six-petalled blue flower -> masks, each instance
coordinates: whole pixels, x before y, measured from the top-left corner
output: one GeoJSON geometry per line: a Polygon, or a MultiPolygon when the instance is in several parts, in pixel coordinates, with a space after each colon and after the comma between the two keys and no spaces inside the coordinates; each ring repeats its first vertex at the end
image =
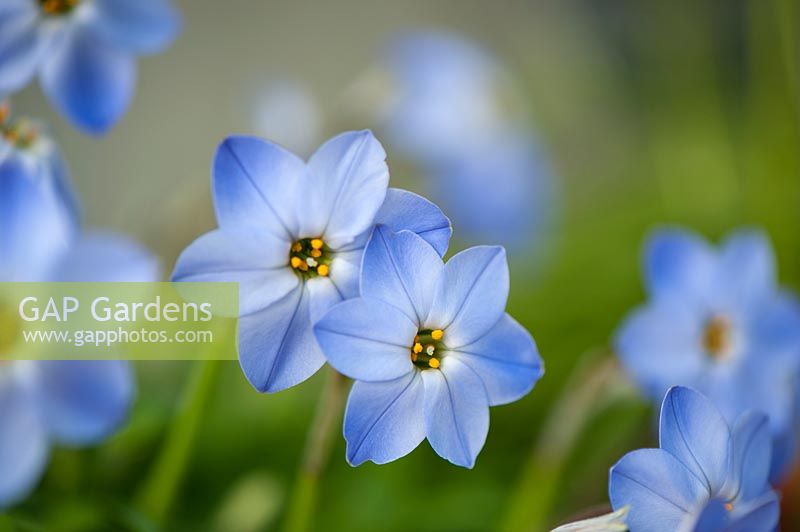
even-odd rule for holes
{"type": "Polygon", "coordinates": [[[770,432],[766,416],[752,411],[742,414],[731,428],[709,399],[691,388],[675,387],[669,390],[663,401],[660,420],[660,448],[636,450],[624,456],[610,471],[609,492],[613,509],[630,508],[627,523],[632,532],[658,532],[691,531],[704,532],[736,530],[743,532],[772,532],[777,525],[779,514],[779,501],[768,480],[771,457],[770,432]],[[721,504],[724,514],[718,511],[721,504]]]}
{"type": "Polygon", "coordinates": [[[3,0],[0,10],[0,96],[20,90],[38,74],[42,89],[50,102],[60,113],[81,130],[94,134],[104,133],[120,119],[130,106],[136,83],[136,55],[160,52],[173,41],[180,27],[180,16],[169,0],[3,0]]]}
{"type": "Polygon", "coordinates": [[[419,236],[409,231],[394,232],[387,227],[378,225],[365,251],[361,275],[361,296],[342,303],[331,309],[315,326],[316,337],[333,368],[356,380],[346,407],[344,433],[347,443],[347,460],[355,466],[364,462],[387,463],[408,454],[426,438],[438,454],[456,465],[472,467],[488,435],[489,407],[516,401],[528,393],[544,371],[532,336],[504,311],[510,282],[505,252],[501,247],[475,247],[459,253],[444,264],[438,252],[419,236]]]}
{"type": "Polygon", "coordinates": [[[177,281],[228,281],[240,283],[239,358],[245,375],[258,391],[275,392],[305,381],[326,362],[313,336],[312,324],[334,304],[357,295],[363,249],[376,223],[385,223],[396,229],[410,229],[422,235],[443,255],[451,233],[450,222],[436,206],[411,192],[388,188],[389,175],[383,148],[369,131],[343,133],[327,141],[306,162],[278,146],[254,137],[229,137],[220,145],[213,164],[213,192],[219,229],[204,235],[189,246],[179,258],[173,277],[177,281]]]}
{"type": "MultiPolygon", "coordinates": [[[[15,340],[4,336],[0,341],[0,508],[19,501],[31,491],[43,473],[52,443],[80,446],[97,443],[113,433],[125,419],[134,396],[134,383],[129,363],[122,361],[3,361],[15,348],[15,340]]],[[[18,162],[0,164],[0,282],[152,281],[157,279],[158,265],[154,257],[135,243],[110,233],[80,233],[72,209],[64,206],[62,197],[35,165],[28,167],[18,162]]],[[[16,307],[4,309],[4,301],[0,301],[0,313],[4,314],[4,324],[13,323],[16,307]]]]}
{"type": "Polygon", "coordinates": [[[768,415],[774,440],[772,479],[776,479],[783,473],[793,454],[795,436],[798,369],[800,365],[800,307],[793,295],[780,289],[777,283],[773,253],[766,236],[759,231],[745,230],[732,233],[717,250],[700,237],[685,230],[665,229],[656,232],[649,240],[645,256],[645,279],[650,301],[627,318],[616,338],[616,347],[625,367],[632,377],[653,400],[658,400],[671,385],[691,386],[710,397],[731,424],[744,410],[756,409],[768,415]]]}

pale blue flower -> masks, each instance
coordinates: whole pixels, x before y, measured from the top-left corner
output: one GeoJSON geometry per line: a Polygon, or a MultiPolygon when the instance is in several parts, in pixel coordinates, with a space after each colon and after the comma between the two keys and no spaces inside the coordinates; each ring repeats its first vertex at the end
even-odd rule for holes
{"type": "Polygon", "coordinates": [[[0,10],[0,95],[20,90],[38,75],[43,92],[54,107],[68,120],[83,131],[94,134],[104,133],[118,121],[129,107],[136,84],[136,55],[160,52],[170,45],[180,29],[180,16],[169,0],[3,0],[0,10]]]}
{"type": "Polygon", "coordinates": [[[664,229],[654,233],[648,241],[645,254],[645,282],[650,301],[626,319],[616,337],[616,349],[626,369],[647,395],[656,400],[672,385],[690,386],[710,397],[731,424],[744,410],[755,409],[768,414],[774,441],[772,476],[774,481],[785,471],[794,451],[797,414],[798,371],[800,367],[800,306],[793,294],[780,288],[776,279],[775,259],[767,236],[760,231],[744,230],[734,232],[716,249],[695,233],[679,229],[664,229]]]}
{"type": "Polygon", "coordinates": [[[710,400],[690,388],[674,387],[665,395],[660,418],[660,448],[636,450],[626,455],[610,470],[609,494],[613,509],[630,508],[627,522],[631,532],[718,531],[738,530],[750,532],[772,532],[777,525],[779,514],[778,497],[768,482],[771,457],[770,431],[766,415],[752,412],[743,413],[731,428],[710,400]],[[711,501],[720,501],[725,511],[723,515],[718,510],[718,504],[711,501]],[[745,528],[737,528],[742,523],[748,524],[745,528]]]}
{"type": "Polygon", "coordinates": [[[316,337],[332,367],[355,380],[347,405],[344,426],[348,462],[356,466],[368,460],[384,464],[408,454],[427,438],[436,452],[452,463],[471,468],[488,435],[489,407],[516,401],[528,393],[544,371],[533,337],[504,311],[510,283],[505,251],[500,247],[474,247],[455,255],[445,265],[437,251],[412,231],[394,232],[387,227],[378,225],[365,251],[361,275],[361,296],[334,306],[315,326],[316,337]]]}
{"type": "MultiPolygon", "coordinates": [[[[0,342],[0,508],[22,500],[34,487],[45,470],[51,445],[81,446],[95,444],[112,434],[125,421],[134,396],[133,376],[128,363],[123,361],[2,361],[14,348],[14,342],[0,342]]],[[[25,167],[2,164],[0,168],[0,281],[44,282],[49,281],[152,281],[158,278],[158,263],[151,254],[130,240],[108,233],[81,234],[72,210],[63,206],[61,197],[35,171],[25,172],[25,167]]],[[[15,307],[6,311],[12,315],[17,311],[15,307]]]]}
{"type": "Polygon", "coordinates": [[[389,175],[383,148],[369,131],[343,133],[327,141],[306,162],[279,146],[254,137],[231,136],[221,143],[213,163],[213,192],[219,228],[199,238],[182,253],[172,277],[177,281],[229,281],[240,282],[239,357],[244,373],[256,390],[273,393],[304,381],[320,369],[326,360],[313,337],[312,324],[334,304],[357,295],[363,249],[376,223],[385,223],[396,229],[410,229],[422,235],[441,255],[446,251],[451,231],[450,222],[436,206],[411,192],[388,188],[389,175]]]}

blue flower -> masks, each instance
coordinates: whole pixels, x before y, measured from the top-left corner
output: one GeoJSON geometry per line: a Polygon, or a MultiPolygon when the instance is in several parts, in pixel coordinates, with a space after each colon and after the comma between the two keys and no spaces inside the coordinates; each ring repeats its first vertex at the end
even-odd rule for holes
{"type": "Polygon", "coordinates": [[[306,380],[324,365],[325,359],[313,337],[312,324],[334,304],[357,295],[362,251],[376,222],[388,224],[396,229],[410,229],[424,236],[442,255],[446,250],[451,232],[449,221],[435,205],[409,192],[387,188],[389,177],[385,151],[369,131],[343,133],[327,141],[305,162],[279,146],[254,137],[229,136],[218,148],[213,165],[213,192],[219,228],[199,238],[181,254],[172,277],[177,281],[231,281],[240,283],[239,360],[250,383],[261,392],[277,392],[306,380]]]}
{"type": "Polygon", "coordinates": [[[361,275],[361,296],[341,303],[329,311],[315,326],[316,337],[333,368],[356,381],[349,396],[344,423],[348,462],[355,466],[369,460],[379,464],[393,461],[413,451],[426,437],[439,455],[455,464],[471,468],[488,435],[489,407],[516,401],[528,393],[544,371],[533,337],[504,311],[510,283],[505,251],[500,247],[474,247],[455,255],[445,264],[433,247],[411,231],[396,232],[378,225],[365,251],[361,275]]]}
{"type": "MultiPolygon", "coordinates": [[[[125,419],[134,396],[134,381],[128,362],[121,361],[2,361],[3,356],[14,349],[14,343],[4,343],[0,337],[0,508],[21,500],[31,491],[43,473],[51,445],[83,446],[97,443],[114,432],[125,419]]],[[[81,234],[71,209],[64,208],[61,195],[54,194],[49,181],[43,181],[35,166],[3,163],[0,167],[0,282],[93,281],[152,281],[158,277],[158,263],[150,254],[133,242],[108,233],[81,234]]],[[[4,309],[0,300],[0,313],[15,315],[15,309],[4,309]]]]}
{"type": "Polygon", "coordinates": [[[616,338],[616,349],[626,369],[643,390],[656,401],[672,384],[690,386],[709,396],[730,423],[749,408],[768,414],[774,441],[772,477],[775,481],[783,472],[793,453],[797,398],[797,376],[800,363],[800,306],[792,294],[780,289],[776,281],[774,257],[767,238],[761,231],[745,230],[732,233],[717,250],[696,234],[678,228],[656,231],[648,242],[645,257],[645,279],[650,301],[627,318],[616,338]]]}
{"type": "Polygon", "coordinates": [[[660,448],[636,450],[624,456],[610,471],[609,493],[613,509],[630,508],[627,522],[632,532],[717,531],[740,530],[750,532],[772,532],[777,525],[779,514],[778,498],[768,482],[771,457],[770,433],[766,416],[751,411],[742,414],[731,428],[710,400],[690,388],[674,387],[667,392],[662,405],[660,421],[660,448]],[[720,502],[726,512],[722,515],[718,510],[720,502]],[[748,524],[743,528],[737,528],[742,523],[748,524]],[[723,527],[713,527],[722,523],[723,527]]]}
{"type": "Polygon", "coordinates": [[[173,41],[180,27],[180,16],[168,0],[4,0],[0,10],[0,95],[20,90],[38,74],[42,89],[49,101],[62,115],[79,128],[91,134],[102,134],[115,124],[127,110],[132,99],[136,81],[136,55],[160,52],[173,41]]]}

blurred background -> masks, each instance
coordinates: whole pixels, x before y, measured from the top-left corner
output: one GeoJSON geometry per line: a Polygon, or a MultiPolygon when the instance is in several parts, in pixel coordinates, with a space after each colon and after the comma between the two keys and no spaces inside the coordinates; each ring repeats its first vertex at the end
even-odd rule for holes
{"type": "MultiPolygon", "coordinates": [[[[372,128],[386,146],[393,184],[430,196],[452,216],[456,227],[451,253],[475,243],[503,243],[509,247],[512,278],[509,312],[533,333],[546,364],[546,374],[530,395],[517,403],[492,409],[489,438],[472,472],[442,461],[425,442],[407,458],[384,466],[347,466],[343,439],[337,435],[312,521],[312,530],[393,531],[544,530],[607,505],[607,468],[629,450],[654,445],[653,412],[616,370],[609,340],[625,313],[643,300],[639,252],[649,230],[661,224],[685,224],[714,239],[742,224],[764,227],[773,239],[783,284],[800,290],[800,55],[798,39],[800,8],[795,0],[664,2],[566,0],[489,2],[462,0],[382,2],[307,2],[183,0],[184,32],[169,52],[140,61],[138,90],[131,111],[109,135],[97,141],[77,133],[50,110],[35,85],[12,100],[16,112],[46,119],[62,149],[81,197],[86,225],[112,228],[134,236],[161,255],[166,273],[187,243],[215,226],[209,188],[209,168],[216,145],[229,133],[260,133],[307,156],[324,139],[346,129],[372,128]]],[[[197,417],[199,434],[165,530],[257,531],[280,526],[325,375],[277,395],[260,396],[247,383],[236,363],[227,363],[202,412],[182,409],[181,391],[193,371],[190,363],[139,363],[139,397],[129,426],[104,446],[86,451],[58,450],[41,487],[11,518],[32,530],[147,530],[147,521],[136,513],[136,496],[176,415],[197,417]]]]}

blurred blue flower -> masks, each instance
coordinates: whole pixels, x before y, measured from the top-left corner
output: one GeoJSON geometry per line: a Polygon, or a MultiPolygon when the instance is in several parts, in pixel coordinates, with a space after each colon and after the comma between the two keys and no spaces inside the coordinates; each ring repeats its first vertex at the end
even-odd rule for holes
{"type": "Polygon", "coordinates": [[[306,162],[279,146],[254,137],[230,136],[217,149],[213,167],[213,191],[219,228],[195,240],[179,258],[172,278],[177,281],[227,281],[240,282],[239,357],[244,373],[255,388],[263,392],[279,391],[306,380],[326,362],[313,337],[312,324],[334,304],[357,295],[363,249],[376,222],[398,229],[410,229],[424,236],[441,255],[446,251],[451,231],[450,222],[436,206],[411,192],[388,188],[389,175],[384,149],[369,131],[343,133],[327,141],[306,162]]]}
{"type": "Polygon", "coordinates": [[[135,56],[159,52],[171,44],[180,29],[180,16],[169,0],[4,0],[0,10],[0,95],[20,90],[38,74],[43,91],[52,105],[75,126],[90,134],[102,134],[115,124],[127,110],[132,99],[136,81],[135,56]]]}
{"type": "Polygon", "coordinates": [[[386,133],[390,147],[410,158],[429,182],[432,198],[445,208],[459,229],[459,235],[471,241],[490,241],[503,243],[512,250],[538,237],[555,213],[555,184],[550,166],[540,149],[533,133],[520,117],[525,114],[525,109],[511,76],[499,60],[477,43],[443,31],[417,31],[401,35],[390,42],[381,72],[385,75],[384,98],[379,98],[377,120],[386,133]]]}
{"type": "Polygon", "coordinates": [[[731,428],[710,400],[690,388],[674,387],[667,392],[662,405],[660,421],[660,448],[636,450],[625,455],[610,471],[609,493],[613,509],[630,507],[627,522],[632,532],[655,532],[733,530],[752,532],[771,532],[777,526],[780,508],[777,495],[768,483],[771,454],[769,424],[765,415],[751,411],[742,414],[731,428]],[[725,511],[724,515],[717,511],[718,503],[710,501],[720,501],[725,511]],[[713,527],[721,521],[725,528],[713,527]],[[743,523],[747,524],[745,528],[734,528],[743,523]]]}
{"type": "Polygon", "coordinates": [[[629,531],[626,521],[629,508],[625,507],[609,514],[608,514],[567,524],[558,527],[550,532],[625,532],[629,531]]]}
{"type": "Polygon", "coordinates": [[[616,349],[626,369],[646,394],[655,400],[672,385],[690,386],[709,396],[730,423],[749,408],[768,414],[774,441],[772,477],[776,481],[790,461],[794,448],[797,407],[797,376],[800,363],[800,306],[792,294],[778,287],[772,249],[766,235],[756,230],[743,230],[732,233],[717,250],[696,234],[680,229],[663,229],[655,232],[648,241],[645,254],[645,282],[650,301],[627,318],[616,337],[616,349]]]}
{"type": "MultiPolygon", "coordinates": [[[[97,443],[114,432],[125,419],[134,396],[133,377],[128,363],[123,361],[2,361],[14,348],[13,341],[0,342],[0,508],[21,500],[31,491],[43,473],[51,445],[83,446],[97,443]]],[[[81,234],[71,209],[63,208],[62,200],[32,167],[5,163],[0,166],[0,282],[88,281],[154,281],[158,275],[158,262],[145,250],[127,239],[106,233],[81,234]]],[[[15,316],[15,309],[5,311],[0,307],[0,312],[15,316]]]]}
{"type": "Polygon", "coordinates": [[[297,80],[288,78],[279,78],[257,83],[255,91],[251,91],[245,99],[251,103],[245,111],[253,129],[258,136],[268,138],[294,152],[309,155],[322,139],[323,115],[318,102],[311,90],[307,85],[297,80]]]}
{"type": "Polygon", "coordinates": [[[384,226],[377,227],[365,251],[361,275],[361,297],[343,302],[329,311],[314,327],[317,340],[334,369],[356,380],[347,403],[344,426],[348,462],[355,466],[369,460],[379,464],[393,461],[413,451],[426,437],[438,454],[454,464],[471,468],[488,435],[489,407],[516,401],[528,393],[543,373],[543,366],[531,334],[504,312],[510,284],[505,252],[502,247],[474,247],[455,255],[445,265],[438,252],[419,236],[409,231],[394,232],[384,226]]]}

